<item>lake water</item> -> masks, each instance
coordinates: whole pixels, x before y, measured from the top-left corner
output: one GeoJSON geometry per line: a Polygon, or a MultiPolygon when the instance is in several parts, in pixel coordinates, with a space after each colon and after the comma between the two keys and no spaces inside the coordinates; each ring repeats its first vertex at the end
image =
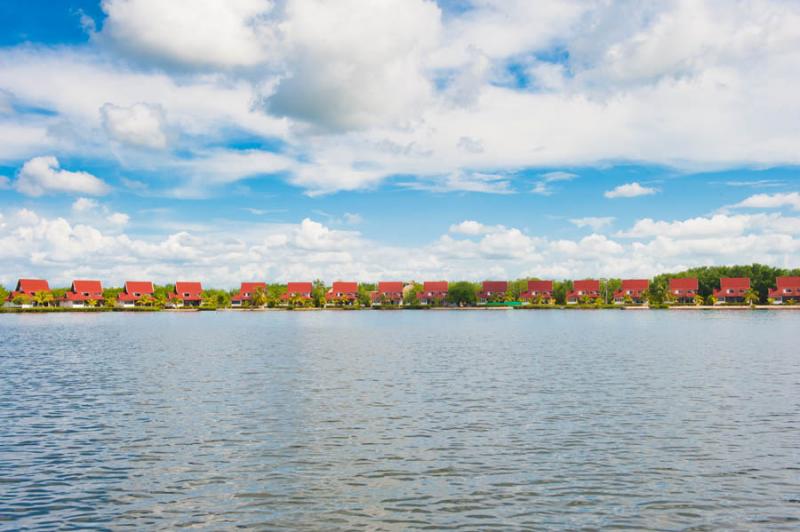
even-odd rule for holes
{"type": "Polygon", "coordinates": [[[473,312],[415,311],[409,312],[316,312],[0,315],[0,527],[198,528],[221,529],[237,525],[271,529],[521,529],[526,528],[797,529],[800,518],[800,311],[515,311],[473,312]]]}

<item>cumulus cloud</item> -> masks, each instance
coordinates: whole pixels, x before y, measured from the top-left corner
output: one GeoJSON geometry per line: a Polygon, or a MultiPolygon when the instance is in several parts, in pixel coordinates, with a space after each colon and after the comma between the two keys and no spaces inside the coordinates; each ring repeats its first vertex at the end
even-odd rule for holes
{"type": "Polygon", "coordinates": [[[490,228],[479,222],[472,220],[467,220],[450,226],[449,231],[452,233],[467,235],[479,235],[489,231],[490,228]]]}
{"type": "Polygon", "coordinates": [[[776,208],[789,207],[800,212],[800,193],[794,192],[788,193],[762,194],[753,195],[734,205],[733,207],[756,208],[762,208],[771,209],[776,208]]]}
{"type": "Polygon", "coordinates": [[[641,196],[652,195],[658,192],[657,188],[645,187],[636,182],[626,184],[620,185],[609,191],[604,192],[604,196],[609,199],[620,198],[629,198],[641,196]]]}
{"type": "Polygon", "coordinates": [[[110,214],[107,218],[108,222],[114,225],[121,226],[125,225],[129,222],[130,218],[126,213],[115,212],[110,214]]]}
{"type": "Polygon", "coordinates": [[[596,232],[614,223],[615,217],[583,217],[581,218],[573,218],[568,221],[579,228],[589,227],[596,232]]]}
{"type": "Polygon", "coordinates": [[[102,115],[104,127],[110,137],[115,140],[137,146],[159,149],[167,147],[167,137],[165,131],[165,114],[163,108],[158,104],[138,103],[128,107],[117,106],[107,102],[100,110],[102,115]]]}
{"type": "Polygon", "coordinates": [[[93,199],[82,197],[78,197],[73,203],[71,207],[73,211],[78,212],[82,212],[92,210],[98,207],[98,202],[93,199]]]}
{"type": "Polygon", "coordinates": [[[40,196],[45,194],[62,192],[69,193],[79,193],[93,195],[103,195],[109,192],[110,188],[105,182],[86,172],[80,171],[70,171],[61,169],[57,158],[53,156],[40,156],[27,161],[20,170],[14,186],[18,192],[31,196],[40,196]]]}

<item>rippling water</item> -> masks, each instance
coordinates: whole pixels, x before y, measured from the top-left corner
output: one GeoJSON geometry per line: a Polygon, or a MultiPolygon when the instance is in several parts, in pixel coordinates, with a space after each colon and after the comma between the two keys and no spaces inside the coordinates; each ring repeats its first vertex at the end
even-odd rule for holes
{"type": "Polygon", "coordinates": [[[215,313],[0,315],[0,526],[12,529],[31,527],[168,528],[190,526],[213,529],[241,526],[296,529],[519,528],[788,529],[800,526],[800,312],[695,312],[535,311],[457,312],[406,312],[215,313]]]}

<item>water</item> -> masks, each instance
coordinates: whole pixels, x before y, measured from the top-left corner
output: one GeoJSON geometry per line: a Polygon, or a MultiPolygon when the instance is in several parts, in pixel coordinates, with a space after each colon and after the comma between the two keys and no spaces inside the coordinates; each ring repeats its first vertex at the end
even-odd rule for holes
{"type": "Polygon", "coordinates": [[[415,312],[215,313],[0,315],[0,527],[197,528],[222,529],[236,525],[267,529],[522,529],[526,528],[789,529],[800,527],[800,312],[421,311],[415,312]]]}

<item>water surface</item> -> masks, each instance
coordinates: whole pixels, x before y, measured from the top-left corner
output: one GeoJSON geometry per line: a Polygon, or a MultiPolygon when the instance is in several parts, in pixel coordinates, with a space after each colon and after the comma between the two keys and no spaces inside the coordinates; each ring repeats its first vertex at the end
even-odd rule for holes
{"type": "Polygon", "coordinates": [[[526,528],[789,529],[800,527],[800,312],[672,311],[520,311],[464,312],[422,311],[414,312],[323,312],[0,315],[0,527],[198,528],[219,529],[236,525],[270,529],[522,529],[526,528]]]}

